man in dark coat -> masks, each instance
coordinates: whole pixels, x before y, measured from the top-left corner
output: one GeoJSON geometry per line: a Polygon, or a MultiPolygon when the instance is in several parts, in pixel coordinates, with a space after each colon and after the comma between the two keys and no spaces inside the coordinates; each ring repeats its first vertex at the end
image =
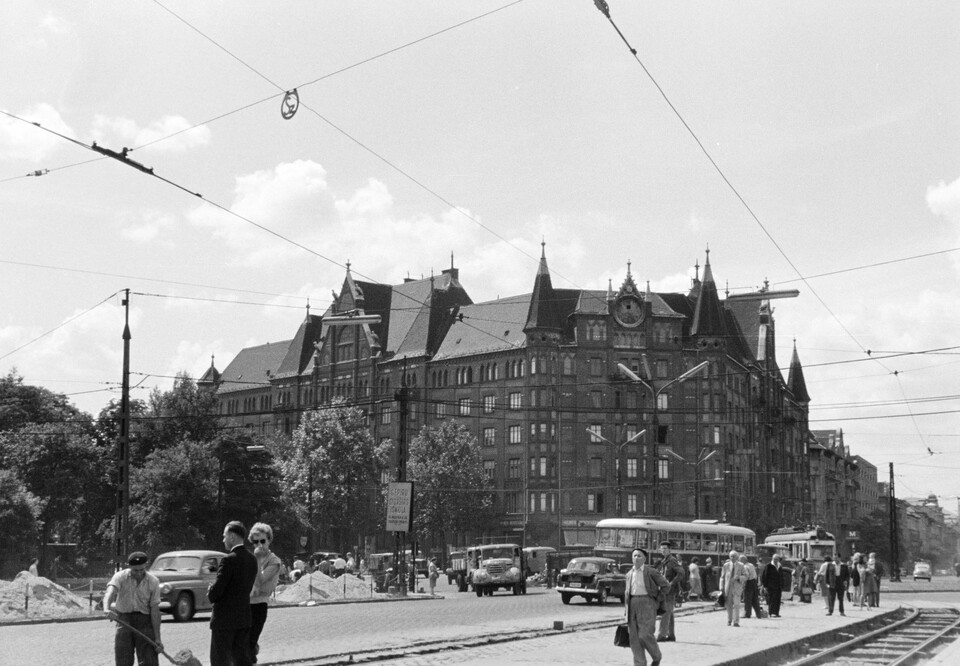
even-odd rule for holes
{"type": "Polygon", "coordinates": [[[666,540],[660,543],[660,551],[662,555],[662,559],[656,568],[663,576],[670,585],[665,602],[666,611],[660,617],[660,621],[657,642],[676,641],[674,615],[676,599],[679,592],[684,573],[683,568],[671,551],[671,542],[666,540]]]}
{"type": "Polygon", "coordinates": [[[768,606],[769,614],[771,618],[779,618],[782,593],[782,587],[781,558],[780,554],[774,554],[770,563],[763,568],[760,582],[767,592],[768,606]]]}
{"type": "Polygon", "coordinates": [[[255,556],[245,548],[246,529],[240,521],[232,521],[224,527],[223,542],[229,554],[221,560],[216,579],[208,588],[208,597],[213,606],[210,623],[211,633],[210,658],[212,666],[249,666],[253,663],[249,648],[249,634],[252,623],[250,604],[250,594],[257,575],[258,567],[255,556]]]}

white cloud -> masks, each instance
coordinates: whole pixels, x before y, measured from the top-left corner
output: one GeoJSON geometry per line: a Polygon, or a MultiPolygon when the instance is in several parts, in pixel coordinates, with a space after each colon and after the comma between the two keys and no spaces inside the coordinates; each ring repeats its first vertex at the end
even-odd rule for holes
{"type": "Polygon", "coordinates": [[[109,117],[98,113],[94,118],[91,134],[95,141],[115,150],[125,147],[131,148],[148,145],[149,150],[160,152],[182,152],[198,146],[209,144],[211,136],[209,128],[204,125],[191,128],[191,123],[181,116],[165,116],[145,127],[141,127],[133,120],[120,117],[109,117]]]}
{"type": "Polygon", "coordinates": [[[938,185],[928,187],[926,195],[926,200],[929,208],[935,215],[942,215],[955,222],[960,223],[960,178],[949,184],[945,184],[942,180],[938,185]]]}
{"type": "Polygon", "coordinates": [[[173,242],[165,241],[160,237],[162,232],[174,227],[174,217],[155,211],[146,211],[134,219],[126,215],[121,221],[121,236],[126,239],[138,244],[146,244],[155,242],[159,239],[168,247],[173,247],[173,242]]]}
{"type": "MultiPolygon", "coordinates": [[[[19,159],[37,163],[47,158],[66,143],[63,139],[30,124],[4,116],[0,116],[0,159],[19,159]]],[[[27,121],[40,123],[43,127],[71,137],[75,134],[53,106],[47,103],[39,103],[16,114],[27,121]]]]}
{"type": "Polygon", "coordinates": [[[73,25],[63,17],[54,14],[48,11],[41,19],[40,24],[41,28],[54,34],[59,35],[69,34],[73,32],[73,25]]]}

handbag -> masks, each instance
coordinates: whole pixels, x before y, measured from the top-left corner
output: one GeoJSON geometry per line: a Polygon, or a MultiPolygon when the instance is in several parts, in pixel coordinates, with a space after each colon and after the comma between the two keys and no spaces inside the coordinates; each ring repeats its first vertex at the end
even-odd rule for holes
{"type": "Polygon", "coordinates": [[[721,607],[725,606],[726,599],[725,595],[722,591],[717,598],[717,605],[721,607]]]}
{"type": "Polygon", "coordinates": [[[619,624],[616,628],[614,640],[614,646],[629,648],[630,644],[629,633],[627,624],[619,624]]]}

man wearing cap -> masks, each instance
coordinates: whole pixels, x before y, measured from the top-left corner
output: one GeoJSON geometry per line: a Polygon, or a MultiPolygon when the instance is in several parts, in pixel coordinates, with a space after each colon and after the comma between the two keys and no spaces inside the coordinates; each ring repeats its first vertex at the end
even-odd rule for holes
{"type": "Polygon", "coordinates": [[[638,547],[632,551],[633,568],[628,572],[625,583],[624,602],[634,666],[646,666],[646,652],[652,657],[651,666],[659,666],[662,654],[654,635],[659,599],[665,595],[670,586],[664,577],[652,566],[646,565],[646,552],[638,547]]]}
{"type": "Polygon", "coordinates": [[[224,527],[223,542],[229,553],[221,560],[215,581],[208,588],[208,598],[212,602],[210,657],[212,666],[252,666],[253,656],[250,651],[249,638],[252,622],[250,603],[250,594],[258,573],[258,567],[256,557],[246,549],[244,544],[247,534],[245,526],[240,521],[231,521],[224,527]]]}
{"type": "Polygon", "coordinates": [[[158,654],[163,648],[160,639],[161,620],[159,607],[160,601],[159,580],[145,569],[149,558],[145,553],[138,551],[130,554],[127,560],[128,568],[116,572],[107,585],[102,607],[111,620],[118,621],[114,644],[116,666],[133,666],[135,653],[140,666],[159,666],[158,654]]]}
{"type": "Polygon", "coordinates": [[[670,585],[665,602],[666,610],[660,617],[659,631],[657,635],[657,641],[661,642],[676,641],[675,632],[674,612],[677,595],[680,591],[680,585],[683,578],[683,567],[679,563],[676,557],[671,552],[671,542],[666,540],[661,542],[659,549],[662,555],[662,559],[656,568],[670,585]]]}

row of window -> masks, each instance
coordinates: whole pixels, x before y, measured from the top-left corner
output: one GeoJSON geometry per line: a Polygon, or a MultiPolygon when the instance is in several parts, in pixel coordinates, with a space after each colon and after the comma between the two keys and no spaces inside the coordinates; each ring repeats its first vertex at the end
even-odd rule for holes
{"type": "MultiPolygon", "coordinates": [[[[503,511],[508,514],[516,514],[523,513],[525,508],[528,513],[557,513],[557,492],[529,492],[526,507],[522,504],[523,492],[505,493],[503,511]]],[[[574,492],[564,492],[563,497],[564,505],[563,509],[564,513],[579,512],[596,513],[601,514],[605,513],[605,495],[601,492],[578,493],[574,492]]],[[[625,493],[624,498],[624,509],[627,514],[648,514],[647,496],[640,493],[625,493]]]]}

